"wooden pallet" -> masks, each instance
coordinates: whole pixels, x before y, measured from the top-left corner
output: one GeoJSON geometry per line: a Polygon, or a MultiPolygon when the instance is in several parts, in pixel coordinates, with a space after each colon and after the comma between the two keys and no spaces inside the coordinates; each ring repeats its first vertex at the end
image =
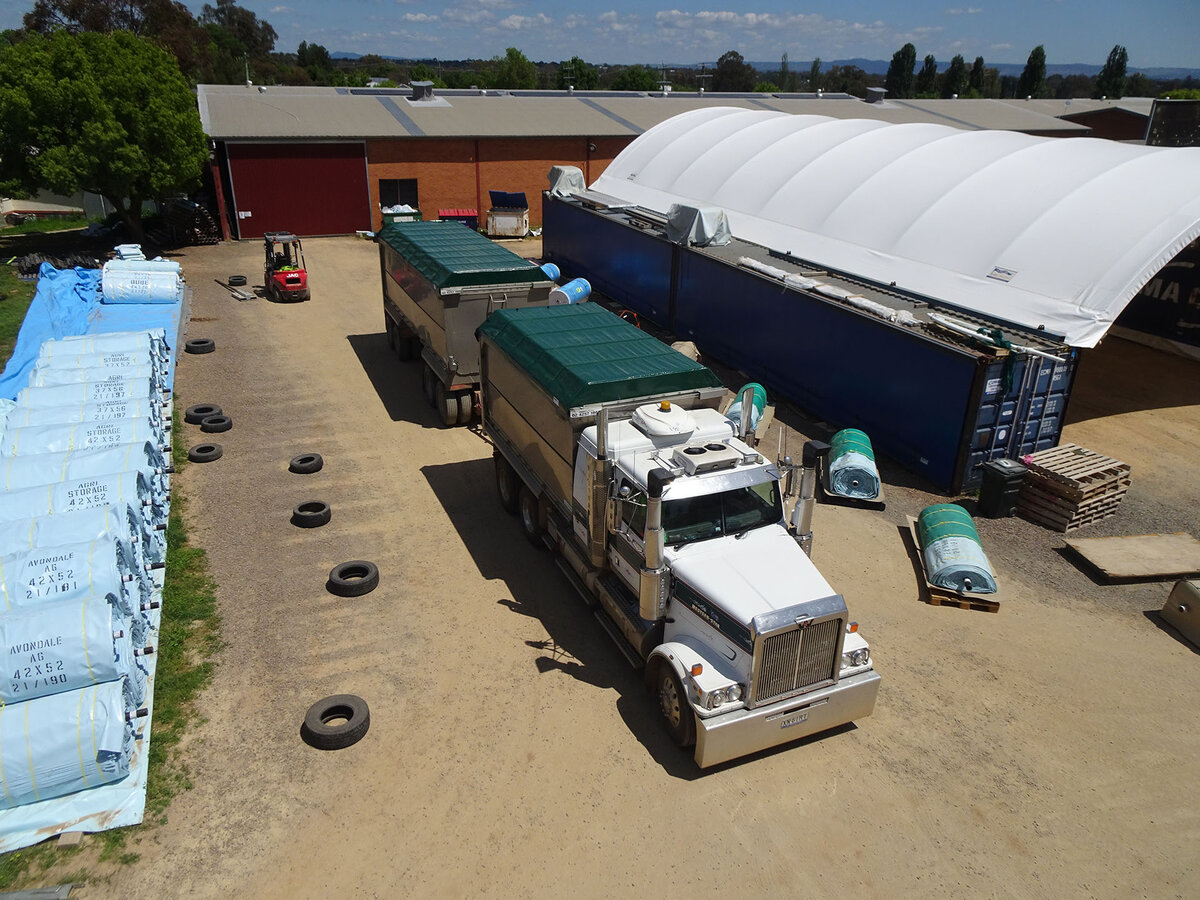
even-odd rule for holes
{"type": "Polygon", "coordinates": [[[1128,464],[1072,444],[1063,445],[1026,456],[1023,460],[1029,471],[1022,484],[1017,503],[1018,512],[1027,519],[1059,531],[1067,532],[1114,515],[1131,482],[1130,468],[1128,464]]]}
{"type": "Polygon", "coordinates": [[[912,542],[923,583],[920,600],[932,606],[949,606],[963,609],[995,613],[999,612],[1001,598],[999,592],[991,595],[961,594],[934,585],[930,583],[918,535],[916,518],[907,516],[908,532],[912,542]]]}

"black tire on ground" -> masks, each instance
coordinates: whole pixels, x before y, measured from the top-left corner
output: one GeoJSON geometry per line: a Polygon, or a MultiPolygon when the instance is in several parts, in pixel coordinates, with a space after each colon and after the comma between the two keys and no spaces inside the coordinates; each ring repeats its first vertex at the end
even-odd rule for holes
{"type": "Polygon", "coordinates": [[[518,491],[518,508],[519,518],[523,532],[532,545],[541,549],[547,549],[542,537],[544,530],[541,519],[540,503],[538,499],[526,485],[522,484],[518,491]]]}
{"type": "Polygon", "coordinates": [[[199,404],[188,407],[185,411],[185,422],[189,424],[200,424],[204,418],[222,415],[222,411],[221,407],[214,404],[199,404]]]}
{"type": "Polygon", "coordinates": [[[215,352],[215,341],[210,338],[195,338],[185,341],[185,352],[193,354],[205,354],[215,352]]]}
{"type": "Polygon", "coordinates": [[[522,485],[519,478],[510,463],[498,451],[493,455],[498,495],[503,509],[510,514],[516,515],[518,507],[519,492],[522,485]]]}
{"type": "Polygon", "coordinates": [[[289,464],[289,471],[298,474],[311,474],[320,471],[323,466],[323,459],[320,454],[312,453],[307,453],[294,457],[289,464]]]}
{"type": "Polygon", "coordinates": [[[198,463],[204,463],[214,461],[220,458],[223,453],[223,449],[220,444],[212,443],[201,443],[190,448],[188,452],[188,457],[190,461],[198,463]]]}
{"type": "Polygon", "coordinates": [[[379,583],[379,572],[377,566],[373,563],[361,560],[355,560],[340,564],[331,570],[326,589],[335,595],[345,597],[355,597],[364,595],[375,589],[379,583]]]}
{"type": "Polygon", "coordinates": [[[301,728],[301,737],[308,745],[321,750],[336,750],[348,747],[362,739],[369,729],[370,717],[368,705],[362,698],[349,694],[329,696],[312,705],[306,713],[301,728]]]}
{"type": "Polygon", "coordinates": [[[458,422],[458,405],[456,397],[452,393],[448,393],[443,383],[439,379],[434,386],[434,408],[444,427],[454,427],[458,422]]]}
{"type": "Polygon", "coordinates": [[[232,417],[225,415],[211,415],[203,418],[200,423],[202,432],[209,433],[220,433],[228,431],[232,428],[232,417]]]}
{"type": "Polygon", "coordinates": [[[227,285],[238,287],[243,286],[247,284],[247,276],[238,274],[228,276],[227,281],[227,285]]]}
{"type": "Polygon", "coordinates": [[[326,501],[313,501],[302,502],[294,508],[291,519],[292,524],[304,528],[313,528],[323,526],[331,520],[331,507],[326,501]]]}
{"type": "Polygon", "coordinates": [[[468,390],[459,392],[456,395],[458,407],[458,416],[457,423],[460,425],[468,425],[472,421],[474,410],[474,398],[473,391],[468,390]]]}
{"type": "Polygon", "coordinates": [[[651,687],[658,701],[660,713],[667,731],[674,742],[681,747],[687,747],[695,744],[695,716],[678,676],[671,665],[659,661],[654,671],[651,682],[651,687]]]}

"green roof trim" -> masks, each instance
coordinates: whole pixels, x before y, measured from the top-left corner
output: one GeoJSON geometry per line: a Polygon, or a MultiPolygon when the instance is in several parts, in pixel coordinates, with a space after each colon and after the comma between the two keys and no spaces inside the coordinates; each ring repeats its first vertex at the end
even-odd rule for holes
{"type": "Polygon", "coordinates": [[[497,310],[478,330],[526,371],[567,409],[586,405],[683,391],[722,387],[722,383],[710,369],[687,357],[595,303],[497,310]]]}
{"type": "Polygon", "coordinates": [[[439,289],[477,285],[547,282],[551,280],[540,268],[460,223],[451,221],[430,221],[426,222],[400,222],[388,224],[377,233],[377,238],[390,246],[439,289]]]}

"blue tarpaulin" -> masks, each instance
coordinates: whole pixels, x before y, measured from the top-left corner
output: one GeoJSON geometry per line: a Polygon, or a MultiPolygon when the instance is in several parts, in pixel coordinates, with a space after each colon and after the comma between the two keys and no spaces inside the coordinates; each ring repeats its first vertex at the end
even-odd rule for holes
{"type": "Polygon", "coordinates": [[[90,313],[99,305],[100,271],[80,268],[59,270],[44,262],[40,268],[36,293],[28,310],[12,355],[0,379],[0,398],[15,399],[17,392],[28,384],[29,376],[44,341],[85,333],[88,329],[90,313]]]}

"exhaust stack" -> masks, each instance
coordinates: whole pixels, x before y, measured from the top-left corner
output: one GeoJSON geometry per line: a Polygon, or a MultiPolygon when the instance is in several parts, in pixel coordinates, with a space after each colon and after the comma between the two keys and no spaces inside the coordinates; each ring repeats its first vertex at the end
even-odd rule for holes
{"type": "Polygon", "coordinates": [[[808,440],[803,449],[800,494],[792,513],[791,530],[794,538],[807,555],[811,556],[811,550],[813,538],[811,526],[815,504],[817,470],[820,460],[830,451],[830,445],[822,441],[808,440]]]}
{"type": "Polygon", "coordinates": [[[648,473],[647,481],[648,491],[645,539],[645,565],[640,572],[639,599],[639,615],[644,619],[652,621],[664,616],[669,582],[668,571],[663,562],[664,542],[661,521],[663,489],[675,478],[665,468],[656,468],[648,473]]]}

